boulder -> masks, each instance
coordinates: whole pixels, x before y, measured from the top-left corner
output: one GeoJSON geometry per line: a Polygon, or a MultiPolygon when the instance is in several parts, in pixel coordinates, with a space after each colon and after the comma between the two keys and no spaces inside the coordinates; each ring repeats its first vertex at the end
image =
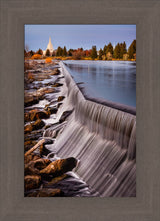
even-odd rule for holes
{"type": "Polygon", "coordinates": [[[72,110],[68,111],[64,111],[59,120],[60,123],[64,122],[69,115],[74,111],[72,110]]]}
{"type": "Polygon", "coordinates": [[[40,176],[36,175],[27,175],[27,177],[26,175],[24,179],[25,183],[25,191],[27,191],[31,189],[38,188],[40,186],[41,178],[40,176]]]}
{"type": "Polygon", "coordinates": [[[64,85],[60,83],[56,83],[52,86],[55,87],[59,87],[64,85]]]}
{"type": "Polygon", "coordinates": [[[58,108],[64,103],[58,103],[57,105],[57,109],[58,108]]]}
{"type": "Polygon", "coordinates": [[[38,169],[33,167],[32,164],[30,166],[30,163],[31,163],[34,161],[29,161],[31,162],[27,164],[25,164],[24,172],[25,176],[28,175],[39,175],[40,173],[38,169]]]}
{"type": "Polygon", "coordinates": [[[32,131],[33,129],[33,128],[32,124],[27,124],[24,128],[24,132],[27,133],[32,131]]]}
{"type": "Polygon", "coordinates": [[[25,164],[25,175],[34,175],[38,174],[37,175],[39,174],[39,170],[41,170],[45,168],[46,167],[48,167],[46,166],[52,162],[48,159],[36,159],[38,160],[31,161],[27,164],[25,164]]]}
{"type": "Polygon", "coordinates": [[[34,161],[38,159],[41,159],[40,156],[37,155],[33,153],[29,154],[31,155],[25,156],[24,161],[25,164],[29,163],[30,161],[34,161]]]}
{"type": "Polygon", "coordinates": [[[45,142],[39,147],[39,151],[41,156],[44,155],[45,155],[45,156],[49,154],[51,152],[44,146],[46,145],[53,144],[53,140],[51,139],[47,139],[49,140],[45,140],[45,142]]]}
{"type": "Polygon", "coordinates": [[[59,96],[57,100],[58,102],[62,101],[65,97],[63,96],[59,96]]]}
{"type": "Polygon", "coordinates": [[[70,176],[66,175],[68,174],[63,174],[63,175],[53,178],[51,181],[46,184],[43,185],[46,187],[52,186],[65,179],[70,176]]]}
{"type": "Polygon", "coordinates": [[[51,74],[52,75],[59,75],[60,72],[58,68],[56,68],[56,70],[55,68],[51,74]]]}
{"type": "Polygon", "coordinates": [[[49,112],[43,111],[38,111],[35,115],[36,119],[45,119],[49,118],[50,115],[49,112]]]}
{"type": "Polygon", "coordinates": [[[31,132],[31,131],[40,129],[44,127],[45,125],[45,123],[41,120],[39,119],[37,120],[33,123],[27,124],[24,128],[24,132],[26,133],[31,132]]]}
{"type": "Polygon", "coordinates": [[[51,175],[55,177],[58,176],[59,176],[67,172],[72,170],[77,164],[77,160],[75,158],[71,157],[69,158],[57,160],[51,163],[44,169],[40,171],[40,174],[45,177],[47,177],[47,175],[51,175]]]}
{"type": "Polygon", "coordinates": [[[46,107],[45,110],[49,112],[51,114],[56,114],[58,110],[56,107],[46,107]]]}
{"type": "Polygon", "coordinates": [[[33,127],[33,130],[37,130],[42,128],[46,125],[45,124],[41,119],[36,120],[32,125],[33,127]]]}
{"type": "Polygon", "coordinates": [[[33,95],[28,94],[26,95],[25,93],[24,102],[24,106],[26,107],[30,106],[34,104],[37,104],[39,102],[39,98],[37,97],[31,96],[33,95]]]}
{"type": "Polygon", "coordinates": [[[36,141],[32,140],[29,140],[24,142],[24,148],[26,152],[28,150],[36,144],[36,141]]]}

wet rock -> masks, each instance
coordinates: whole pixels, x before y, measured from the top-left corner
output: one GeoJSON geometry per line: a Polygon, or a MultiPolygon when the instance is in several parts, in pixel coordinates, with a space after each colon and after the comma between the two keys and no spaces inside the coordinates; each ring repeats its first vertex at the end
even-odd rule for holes
{"type": "Polygon", "coordinates": [[[25,175],[39,175],[39,170],[41,170],[48,166],[49,163],[50,165],[51,161],[48,159],[38,159],[34,161],[31,161],[27,164],[25,164],[25,175]]]}
{"type": "Polygon", "coordinates": [[[56,83],[52,86],[55,87],[59,87],[64,85],[60,83],[56,83]]]}
{"type": "Polygon", "coordinates": [[[37,155],[33,153],[32,153],[29,155],[25,156],[24,161],[25,164],[27,164],[31,161],[35,161],[36,160],[41,159],[40,156],[37,155]]]}
{"type": "Polygon", "coordinates": [[[60,72],[58,68],[56,68],[56,70],[55,68],[51,74],[54,75],[59,75],[60,72]]]}
{"type": "Polygon", "coordinates": [[[58,110],[56,107],[47,107],[46,110],[51,114],[56,114],[58,110]]]}
{"type": "Polygon", "coordinates": [[[26,107],[30,106],[34,104],[37,104],[39,102],[39,98],[37,97],[35,97],[31,95],[25,95],[24,100],[24,106],[26,107]]]}
{"type": "Polygon", "coordinates": [[[42,128],[46,125],[45,124],[41,119],[36,120],[32,125],[33,127],[33,130],[37,130],[42,128]]]}
{"type": "Polygon", "coordinates": [[[77,160],[75,158],[71,157],[69,158],[57,160],[51,163],[44,169],[40,171],[40,174],[45,177],[47,177],[47,175],[50,175],[55,176],[53,177],[59,176],[71,170],[76,166],[77,162],[77,160]]]}
{"type": "Polygon", "coordinates": [[[44,128],[45,130],[51,127],[53,125],[51,124],[47,124],[49,125],[45,125],[44,128]]]}
{"type": "Polygon", "coordinates": [[[30,121],[30,118],[29,113],[25,113],[24,116],[24,121],[26,122],[30,121]]]}
{"type": "Polygon", "coordinates": [[[48,88],[45,90],[45,94],[50,93],[56,92],[55,91],[55,89],[53,88],[48,88]]]}
{"type": "Polygon", "coordinates": [[[74,111],[72,110],[68,111],[64,111],[62,115],[59,120],[60,123],[64,122],[69,115],[74,111]]]}
{"type": "Polygon", "coordinates": [[[49,159],[39,159],[32,162],[33,167],[39,169],[37,170],[41,170],[47,167],[51,162],[49,159]]]}
{"type": "Polygon", "coordinates": [[[29,141],[38,140],[41,136],[42,138],[43,133],[42,129],[41,131],[33,131],[29,133],[25,133],[25,141],[29,141]]]}
{"type": "Polygon", "coordinates": [[[49,112],[43,111],[38,111],[35,115],[36,119],[45,119],[49,118],[50,114],[49,112]]]}
{"type": "Polygon", "coordinates": [[[58,103],[57,105],[57,109],[58,108],[64,103],[58,103]]]}
{"type": "Polygon", "coordinates": [[[55,184],[59,183],[58,182],[63,180],[69,176],[67,174],[63,174],[63,175],[53,178],[51,181],[44,185],[45,187],[52,186],[55,184]]]}
{"type": "Polygon", "coordinates": [[[32,124],[29,124],[24,127],[24,132],[27,133],[32,131],[33,129],[33,128],[32,124]]]}
{"type": "Polygon", "coordinates": [[[24,179],[25,183],[25,191],[27,191],[31,189],[38,188],[40,186],[41,178],[40,176],[36,175],[27,175],[27,177],[26,175],[24,179]]]}
{"type": "Polygon", "coordinates": [[[45,123],[40,119],[37,120],[33,123],[31,123],[25,126],[24,128],[24,132],[26,133],[31,132],[31,131],[40,129],[44,127],[45,125],[45,123]]]}
{"type": "Polygon", "coordinates": [[[24,172],[26,177],[26,175],[39,175],[40,174],[39,170],[33,167],[32,162],[33,162],[35,161],[31,161],[30,163],[26,164],[25,165],[24,172]],[[31,165],[29,164],[31,163],[31,165]]]}
{"type": "Polygon", "coordinates": [[[32,110],[27,113],[25,113],[25,121],[35,121],[37,119],[45,119],[49,118],[50,114],[49,113],[45,111],[42,111],[35,109],[33,110],[32,110]]]}
{"type": "Polygon", "coordinates": [[[41,156],[45,155],[45,156],[49,154],[50,152],[45,146],[44,142],[39,148],[39,151],[41,156]]]}
{"type": "Polygon", "coordinates": [[[28,150],[36,144],[36,141],[30,140],[24,142],[24,148],[26,152],[28,150]]]}
{"type": "Polygon", "coordinates": [[[57,100],[59,102],[63,100],[64,100],[65,97],[63,96],[59,96],[57,100]]]}

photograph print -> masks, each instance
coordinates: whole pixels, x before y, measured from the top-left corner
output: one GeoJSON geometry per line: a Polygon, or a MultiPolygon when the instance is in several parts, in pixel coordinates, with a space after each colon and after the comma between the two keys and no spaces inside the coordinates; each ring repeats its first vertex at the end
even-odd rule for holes
{"type": "Polygon", "coordinates": [[[34,25],[26,24],[24,27],[25,34],[24,45],[24,197],[136,197],[136,25],[83,25],[34,25]]]}

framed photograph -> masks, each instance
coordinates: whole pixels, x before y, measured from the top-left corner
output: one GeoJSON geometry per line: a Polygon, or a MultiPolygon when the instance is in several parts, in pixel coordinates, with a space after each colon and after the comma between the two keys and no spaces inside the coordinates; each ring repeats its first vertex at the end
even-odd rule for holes
{"type": "Polygon", "coordinates": [[[159,208],[159,189],[160,179],[157,175],[159,166],[159,146],[158,142],[160,97],[159,96],[159,64],[158,60],[160,48],[158,41],[160,34],[159,28],[160,18],[159,10],[160,6],[159,1],[100,1],[89,1],[85,4],[78,1],[44,1],[37,2],[19,1],[1,1],[1,85],[1,162],[1,195],[0,208],[2,220],[54,220],[115,220],[158,221],[160,217],[159,208]]]}

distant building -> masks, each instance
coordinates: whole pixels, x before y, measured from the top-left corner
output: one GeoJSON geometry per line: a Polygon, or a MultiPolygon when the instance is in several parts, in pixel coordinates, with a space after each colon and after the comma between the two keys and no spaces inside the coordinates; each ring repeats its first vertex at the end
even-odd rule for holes
{"type": "Polygon", "coordinates": [[[46,50],[43,51],[43,54],[45,57],[47,49],[49,49],[50,53],[51,56],[54,50],[53,46],[51,42],[51,37],[49,37],[49,42],[47,46],[46,50]]]}

